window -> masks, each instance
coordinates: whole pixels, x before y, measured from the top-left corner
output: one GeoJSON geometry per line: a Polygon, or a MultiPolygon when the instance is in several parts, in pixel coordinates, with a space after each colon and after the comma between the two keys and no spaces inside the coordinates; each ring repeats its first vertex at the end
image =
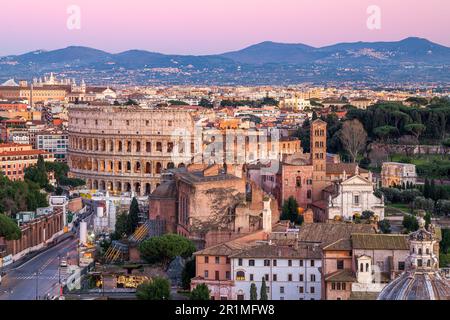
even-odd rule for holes
{"type": "Polygon", "coordinates": [[[242,266],[243,264],[243,260],[244,259],[240,258],[238,260],[238,266],[242,266]]]}
{"type": "Polygon", "coordinates": [[[210,263],[209,262],[209,257],[207,256],[204,257],[205,263],[206,264],[210,263]]]}
{"type": "Polygon", "coordinates": [[[215,257],[215,264],[220,264],[220,257],[215,257]]]}
{"type": "Polygon", "coordinates": [[[227,280],[231,280],[231,272],[230,271],[226,271],[226,278],[227,280]]]}
{"type": "Polygon", "coordinates": [[[284,294],[285,293],[285,289],[282,285],[282,287],[280,287],[280,294],[284,294]]]}
{"type": "Polygon", "coordinates": [[[346,283],[342,283],[342,290],[344,290],[345,292],[346,288],[346,283]]]}
{"type": "Polygon", "coordinates": [[[302,282],[304,281],[304,276],[305,275],[301,274],[299,276],[299,281],[302,282]]]}
{"type": "Polygon", "coordinates": [[[341,290],[341,283],[338,282],[336,285],[336,289],[339,290],[341,290]]]}
{"type": "Polygon", "coordinates": [[[315,292],[315,287],[310,287],[310,293],[314,294],[315,292]]]}
{"type": "Polygon", "coordinates": [[[251,266],[255,266],[255,260],[249,260],[248,265],[251,266]]]}
{"type": "Polygon", "coordinates": [[[304,293],[304,288],[305,287],[301,286],[299,288],[299,293],[302,294],[304,293]]]}
{"type": "Polygon", "coordinates": [[[277,274],[273,274],[273,281],[276,282],[277,280],[277,274]]]}
{"type": "Polygon", "coordinates": [[[264,279],[266,280],[264,281],[269,281],[269,274],[265,274],[264,279]]]}
{"type": "Polygon", "coordinates": [[[277,260],[273,260],[273,266],[277,266],[277,260]]]}
{"type": "Polygon", "coordinates": [[[303,260],[301,260],[299,261],[300,267],[303,267],[303,260]]]}
{"type": "Polygon", "coordinates": [[[400,261],[399,263],[398,261],[398,270],[402,271],[405,270],[405,263],[404,261],[400,261]]]}
{"type": "Polygon", "coordinates": [[[344,268],[344,261],[342,260],[337,260],[337,269],[339,270],[343,270],[344,268]]]}
{"type": "Polygon", "coordinates": [[[292,260],[288,260],[288,266],[291,267],[292,265],[292,260]]]}
{"type": "Polygon", "coordinates": [[[422,255],[422,250],[420,247],[418,250],[418,254],[421,255],[422,255]]]}
{"type": "Polygon", "coordinates": [[[250,281],[254,281],[254,274],[250,274],[250,281]]]}
{"type": "Polygon", "coordinates": [[[207,280],[208,276],[209,278],[209,274],[208,270],[205,270],[204,272],[204,276],[207,280]]]}
{"type": "Polygon", "coordinates": [[[334,283],[331,283],[331,290],[336,290],[336,283],[332,282],[334,283]]]}
{"type": "Polygon", "coordinates": [[[312,198],[312,194],[311,190],[307,190],[307,198],[310,199],[312,198]]]}
{"type": "Polygon", "coordinates": [[[270,266],[270,260],[264,260],[264,266],[270,266]]]}
{"type": "Polygon", "coordinates": [[[354,198],[354,203],[355,205],[359,205],[359,195],[355,195],[354,198]]]}
{"type": "Polygon", "coordinates": [[[230,264],[231,262],[230,258],[228,256],[226,259],[226,264],[230,264]]]}
{"type": "Polygon", "coordinates": [[[311,276],[310,274],[310,280],[311,282],[315,282],[316,281],[316,277],[313,273],[311,276]]]}
{"type": "Polygon", "coordinates": [[[422,267],[423,265],[422,259],[418,259],[417,262],[418,267],[422,267]]]}
{"type": "Polygon", "coordinates": [[[215,280],[218,280],[216,281],[220,280],[220,272],[219,271],[215,271],[215,280]]]}
{"type": "Polygon", "coordinates": [[[288,274],[288,281],[292,281],[292,274],[288,274]]]}
{"type": "Polygon", "coordinates": [[[311,260],[310,262],[310,266],[313,267],[315,266],[315,260],[311,260]]]}
{"type": "Polygon", "coordinates": [[[245,281],[245,273],[242,271],[238,271],[236,274],[236,280],[239,281],[245,281]]]}

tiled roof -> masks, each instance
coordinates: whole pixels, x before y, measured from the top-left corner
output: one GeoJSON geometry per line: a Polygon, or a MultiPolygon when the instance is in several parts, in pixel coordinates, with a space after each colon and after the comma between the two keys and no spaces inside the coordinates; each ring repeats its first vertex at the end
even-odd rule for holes
{"type": "Polygon", "coordinates": [[[351,234],[356,233],[370,233],[374,234],[375,232],[374,228],[368,224],[355,224],[339,222],[329,222],[327,223],[323,223],[305,224],[300,227],[299,236],[299,241],[304,242],[310,242],[319,243],[325,246],[330,244],[338,240],[343,239],[350,239],[351,234]]]}
{"type": "Polygon", "coordinates": [[[323,246],[323,250],[330,251],[350,250],[352,250],[352,244],[350,239],[340,239],[335,242],[331,243],[331,244],[324,247],[323,246]]]}
{"type": "Polygon", "coordinates": [[[351,237],[353,249],[384,250],[410,250],[407,237],[408,236],[402,235],[374,234],[352,234],[351,237]]]}
{"type": "Polygon", "coordinates": [[[356,282],[357,279],[356,278],[352,270],[346,270],[339,270],[325,277],[325,281],[330,282],[356,282]]]}
{"type": "Polygon", "coordinates": [[[232,255],[231,257],[236,258],[263,258],[278,259],[282,258],[287,259],[321,259],[321,250],[312,246],[302,245],[296,246],[281,246],[273,244],[260,244],[232,255]]]}
{"type": "MultiPolygon", "coordinates": [[[[338,164],[332,163],[327,163],[326,168],[326,173],[329,174],[341,174],[345,171],[348,174],[355,174],[358,164],[356,163],[336,163],[338,164]]],[[[362,168],[358,168],[360,173],[365,173],[369,172],[367,170],[362,168]]]]}
{"type": "Polygon", "coordinates": [[[194,253],[194,255],[200,255],[223,256],[229,256],[235,253],[237,253],[243,250],[252,246],[252,244],[237,242],[239,241],[232,241],[220,244],[219,244],[194,253]]]}

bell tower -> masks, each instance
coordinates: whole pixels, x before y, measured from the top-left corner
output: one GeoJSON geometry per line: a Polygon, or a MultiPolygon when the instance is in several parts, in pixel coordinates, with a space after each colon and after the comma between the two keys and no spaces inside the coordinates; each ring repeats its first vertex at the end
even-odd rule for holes
{"type": "Polygon", "coordinates": [[[322,199],[322,190],[327,187],[326,174],[327,148],[327,123],[321,119],[317,119],[311,123],[310,133],[311,137],[310,138],[311,162],[313,166],[312,196],[312,201],[317,201],[322,199]]]}

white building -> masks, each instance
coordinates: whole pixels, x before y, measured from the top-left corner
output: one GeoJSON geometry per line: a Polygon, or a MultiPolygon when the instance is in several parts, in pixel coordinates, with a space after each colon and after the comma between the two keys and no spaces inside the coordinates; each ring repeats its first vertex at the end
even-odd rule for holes
{"type": "Polygon", "coordinates": [[[55,158],[55,161],[62,162],[66,162],[67,150],[69,143],[68,134],[61,131],[50,131],[48,132],[44,131],[35,134],[35,145],[36,149],[43,150],[54,154],[55,158]]]}
{"type": "Polygon", "coordinates": [[[250,300],[250,292],[252,283],[256,284],[258,300],[260,298],[260,291],[264,277],[266,283],[268,300],[321,300],[321,268],[322,264],[320,248],[313,245],[283,246],[265,243],[240,252],[230,256],[231,262],[231,275],[235,285],[234,290],[237,300],[250,300]]]}
{"type": "Polygon", "coordinates": [[[333,220],[339,217],[343,220],[352,220],[356,216],[360,216],[365,211],[370,211],[374,212],[375,216],[379,221],[384,220],[384,198],[379,198],[375,196],[373,183],[369,180],[359,175],[356,175],[338,184],[337,188],[337,192],[329,195],[328,200],[328,205],[327,209],[328,213],[328,219],[333,220]]]}

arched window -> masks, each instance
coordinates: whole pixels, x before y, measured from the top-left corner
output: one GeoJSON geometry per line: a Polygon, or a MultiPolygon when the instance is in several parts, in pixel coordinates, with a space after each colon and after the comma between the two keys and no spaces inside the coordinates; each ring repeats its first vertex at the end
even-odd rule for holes
{"type": "Polygon", "coordinates": [[[369,272],[369,263],[366,263],[366,272],[369,272]]]}
{"type": "Polygon", "coordinates": [[[430,253],[429,248],[426,248],[426,254],[428,255],[430,253]]]}
{"type": "Polygon", "coordinates": [[[243,271],[238,271],[236,274],[236,280],[239,281],[245,281],[245,272],[243,271]]]}
{"type": "Polygon", "coordinates": [[[156,174],[161,174],[162,170],[162,165],[159,161],[156,165],[156,174]]]}
{"type": "Polygon", "coordinates": [[[418,254],[421,255],[422,255],[422,250],[420,247],[418,250],[418,254]]]}
{"type": "Polygon", "coordinates": [[[363,263],[360,263],[360,272],[363,272],[364,271],[364,267],[363,263]]]}
{"type": "Polygon", "coordinates": [[[151,163],[149,162],[147,162],[146,165],[145,173],[147,174],[151,174],[151,163]]]}

